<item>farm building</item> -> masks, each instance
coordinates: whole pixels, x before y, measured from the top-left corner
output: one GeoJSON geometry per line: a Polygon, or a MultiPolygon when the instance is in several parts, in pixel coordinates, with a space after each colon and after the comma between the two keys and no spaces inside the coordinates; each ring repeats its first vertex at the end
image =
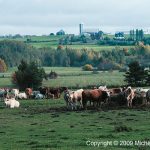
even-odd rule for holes
{"type": "Polygon", "coordinates": [[[117,40],[121,40],[125,39],[124,34],[124,32],[116,32],[115,35],[115,39],[117,40]]]}
{"type": "Polygon", "coordinates": [[[56,35],[65,35],[65,31],[61,29],[61,30],[56,33],[56,35]]]}

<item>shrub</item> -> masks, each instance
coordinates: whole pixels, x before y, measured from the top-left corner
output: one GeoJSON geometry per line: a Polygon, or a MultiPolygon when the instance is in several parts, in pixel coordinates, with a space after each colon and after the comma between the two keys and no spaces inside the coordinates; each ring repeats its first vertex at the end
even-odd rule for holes
{"type": "Polygon", "coordinates": [[[46,78],[46,74],[43,68],[39,68],[35,62],[33,62],[29,63],[29,64],[24,61],[21,61],[21,63],[18,67],[18,69],[12,76],[12,82],[18,86],[21,90],[24,90],[26,88],[32,88],[37,89],[38,87],[42,85],[43,78],[46,78]]]}
{"type": "Polygon", "coordinates": [[[55,79],[59,76],[58,75],[56,72],[52,71],[51,71],[48,76],[50,79],[55,79]]]}
{"type": "Polygon", "coordinates": [[[84,65],[82,68],[84,71],[92,71],[93,70],[93,66],[89,64],[84,65]]]}

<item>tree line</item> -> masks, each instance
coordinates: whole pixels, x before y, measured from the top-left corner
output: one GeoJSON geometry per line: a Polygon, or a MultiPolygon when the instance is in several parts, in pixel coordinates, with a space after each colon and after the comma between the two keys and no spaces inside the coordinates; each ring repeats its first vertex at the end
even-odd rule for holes
{"type": "Polygon", "coordinates": [[[134,60],[138,60],[144,65],[150,65],[147,60],[149,60],[150,56],[150,46],[146,45],[145,45],[141,42],[136,45],[135,47],[127,48],[121,49],[123,48],[117,47],[116,47],[111,50],[104,50],[98,51],[83,49],[73,49],[61,46],[61,45],[56,49],[49,48],[45,48],[37,49],[23,42],[18,41],[14,41],[4,40],[5,41],[0,41],[0,58],[4,60],[8,67],[12,67],[17,66],[20,64],[21,60],[26,60],[24,61],[29,62],[33,61],[35,62],[40,66],[53,66],[74,67],[80,67],[85,65],[86,64],[90,64],[95,67],[103,68],[104,70],[108,68],[108,69],[112,67],[109,66],[115,66],[112,68],[121,68],[126,67],[134,58],[134,60]]]}

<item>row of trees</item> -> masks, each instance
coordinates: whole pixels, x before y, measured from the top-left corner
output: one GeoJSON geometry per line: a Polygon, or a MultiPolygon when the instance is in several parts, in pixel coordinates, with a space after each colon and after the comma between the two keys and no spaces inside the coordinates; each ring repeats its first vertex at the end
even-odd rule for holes
{"type": "Polygon", "coordinates": [[[130,40],[133,40],[140,41],[144,39],[144,32],[141,28],[141,30],[135,29],[137,30],[130,30],[130,40]]]}
{"type": "Polygon", "coordinates": [[[115,68],[127,66],[127,64],[133,60],[133,58],[136,60],[140,60],[140,63],[149,65],[147,64],[149,63],[145,60],[149,60],[150,56],[150,46],[146,46],[142,43],[137,44],[134,48],[127,49],[129,48],[122,49],[119,47],[117,47],[111,50],[104,50],[98,51],[83,49],[80,50],[68,48],[66,47],[60,46],[59,45],[57,49],[45,48],[37,49],[22,42],[12,41],[1,41],[0,44],[0,58],[3,59],[8,67],[17,66],[19,65],[22,59],[26,61],[27,62],[35,61],[39,66],[51,66],[78,67],[84,66],[86,64],[91,64],[92,66],[106,69],[108,67],[113,65],[114,67],[115,68]]]}

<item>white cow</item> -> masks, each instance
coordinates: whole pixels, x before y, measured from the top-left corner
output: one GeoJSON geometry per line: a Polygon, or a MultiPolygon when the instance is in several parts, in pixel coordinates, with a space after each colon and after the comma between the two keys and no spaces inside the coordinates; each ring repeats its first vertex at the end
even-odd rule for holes
{"type": "Polygon", "coordinates": [[[127,105],[128,107],[132,107],[132,103],[135,96],[135,92],[134,88],[133,90],[130,86],[128,87],[124,90],[125,96],[127,99],[127,105]]]}
{"type": "Polygon", "coordinates": [[[35,99],[44,99],[44,95],[39,93],[39,95],[38,93],[35,97],[35,99]]]}
{"type": "Polygon", "coordinates": [[[19,89],[12,89],[11,92],[13,94],[15,98],[18,97],[19,91],[19,89]]]}
{"type": "Polygon", "coordinates": [[[41,93],[39,92],[41,91],[33,91],[31,95],[32,98],[35,99],[36,95],[41,93]]]}
{"type": "Polygon", "coordinates": [[[80,107],[83,108],[82,97],[82,95],[83,89],[79,89],[79,90],[71,92],[70,94],[69,92],[69,102],[72,107],[72,111],[74,108],[76,110],[77,109],[77,105],[79,102],[80,107]]]}
{"type": "Polygon", "coordinates": [[[19,98],[17,99],[27,99],[27,95],[24,91],[23,93],[19,93],[17,97],[19,98]]]}
{"type": "Polygon", "coordinates": [[[108,91],[107,86],[106,88],[106,84],[105,86],[101,86],[97,89],[104,91],[108,91]]]}
{"type": "Polygon", "coordinates": [[[19,101],[15,100],[15,98],[13,98],[9,99],[5,98],[4,101],[7,107],[14,108],[19,108],[20,104],[19,101]]]}

